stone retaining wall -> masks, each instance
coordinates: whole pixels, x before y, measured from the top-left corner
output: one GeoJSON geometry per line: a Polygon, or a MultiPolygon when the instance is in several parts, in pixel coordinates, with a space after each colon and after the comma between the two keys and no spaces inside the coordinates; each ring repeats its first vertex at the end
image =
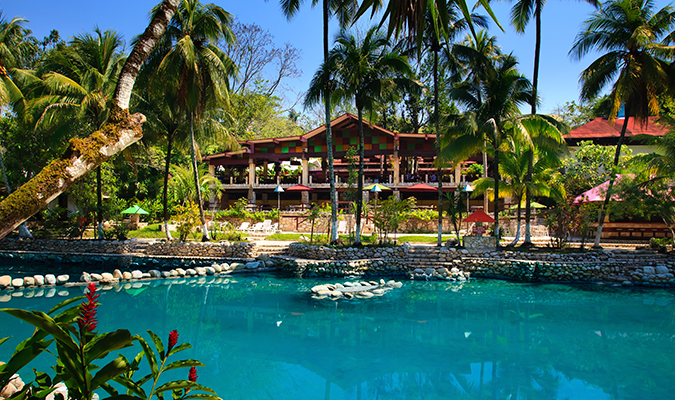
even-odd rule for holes
{"type": "Polygon", "coordinates": [[[212,242],[198,243],[171,242],[165,241],[155,241],[147,246],[144,252],[149,256],[195,257],[207,257],[212,258],[216,257],[231,258],[239,258],[244,259],[257,257],[257,247],[255,243],[242,242],[238,243],[220,242],[216,243],[212,242]]]}
{"type": "Polygon", "coordinates": [[[122,254],[129,253],[134,245],[134,241],[82,240],[46,239],[13,239],[3,238],[0,242],[0,249],[4,250],[33,252],[50,253],[77,253],[100,254],[122,254]]]}

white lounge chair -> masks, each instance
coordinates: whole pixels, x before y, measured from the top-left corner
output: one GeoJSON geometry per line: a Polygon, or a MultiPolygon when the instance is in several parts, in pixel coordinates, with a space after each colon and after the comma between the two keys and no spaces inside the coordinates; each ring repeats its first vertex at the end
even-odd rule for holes
{"type": "Polygon", "coordinates": [[[263,221],[263,224],[261,230],[262,232],[267,233],[270,231],[272,225],[272,221],[268,219],[267,219],[263,221]]]}
{"type": "Polygon", "coordinates": [[[237,228],[239,231],[246,232],[248,231],[250,226],[250,222],[242,222],[240,226],[237,228]]]}
{"type": "Polygon", "coordinates": [[[272,224],[270,228],[269,233],[276,233],[278,230],[278,225],[280,224],[276,223],[273,223],[275,224],[272,224]]]}
{"type": "Polygon", "coordinates": [[[260,223],[256,223],[253,227],[249,229],[249,232],[254,233],[258,232],[262,232],[263,228],[263,224],[261,221],[260,223]]]}
{"type": "Polygon", "coordinates": [[[348,234],[347,221],[341,220],[342,221],[338,221],[337,229],[337,233],[348,234]]]}

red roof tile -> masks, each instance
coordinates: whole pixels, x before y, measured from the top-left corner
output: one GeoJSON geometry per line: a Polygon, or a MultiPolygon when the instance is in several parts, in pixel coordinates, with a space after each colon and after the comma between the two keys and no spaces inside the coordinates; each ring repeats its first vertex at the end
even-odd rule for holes
{"type": "MultiPolygon", "coordinates": [[[[589,122],[570,131],[567,138],[572,139],[591,140],[589,139],[610,138],[619,137],[624,122],[624,118],[617,118],[614,124],[610,125],[607,118],[595,118],[589,122]]],[[[626,134],[626,138],[642,134],[654,136],[662,136],[666,133],[668,129],[657,122],[658,116],[649,117],[648,122],[644,125],[640,124],[636,124],[633,117],[629,118],[626,134]]]]}

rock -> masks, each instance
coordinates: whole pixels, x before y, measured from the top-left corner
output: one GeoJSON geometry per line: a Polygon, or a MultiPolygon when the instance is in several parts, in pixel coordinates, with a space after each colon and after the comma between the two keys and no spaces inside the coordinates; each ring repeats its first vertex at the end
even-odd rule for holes
{"type": "Polygon", "coordinates": [[[186,271],[184,269],[180,268],[176,268],[176,273],[177,271],[178,276],[182,277],[186,276],[186,271]]]}
{"type": "Polygon", "coordinates": [[[69,280],[69,275],[64,274],[56,277],[56,283],[60,285],[62,285],[68,282],[69,280]]]}
{"type": "Polygon", "coordinates": [[[248,262],[250,263],[246,263],[245,266],[246,269],[256,269],[260,267],[260,262],[248,262]]]}
{"type": "Polygon", "coordinates": [[[13,287],[18,288],[20,288],[24,286],[24,282],[23,278],[14,278],[16,279],[12,279],[11,283],[13,287]]]}
{"type": "Polygon", "coordinates": [[[45,280],[44,276],[40,275],[34,275],[33,277],[35,281],[35,284],[39,286],[43,286],[45,284],[45,280]]]}
{"type": "Polygon", "coordinates": [[[96,273],[92,273],[91,275],[92,281],[93,281],[97,282],[102,280],[103,278],[101,274],[96,273]]]}
{"type": "Polygon", "coordinates": [[[105,272],[101,274],[101,281],[106,282],[114,282],[116,279],[113,274],[106,272],[105,272]]]}
{"type": "Polygon", "coordinates": [[[58,282],[57,281],[56,277],[52,274],[49,274],[45,275],[45,280],[46,284],[50,285],[54,285],[58,282]]]}
{"type": "Polygon", "coordinates": [[[124,281],[125,280],[129,280],[132,279],[132,274],[130,272],[126,271],[122,273],[124,281]]]}
{"type": "Polygon", "coordinates": [[[270,258],[270,256],[266,254],[262,254],[258,256],[257,255],[256,260],[265,261],[265,262],[269,260],[270,258]]]}
{"type": "Polygon", "coordinates": [[[170,278],[172,276],[172,272],[174,272],[173,270],[171,271],[162,271],[161,274],[163,278],[170,278]]]}
{"type": "Polygon", "coordinates": [[[161,272],[157,270],[153,269],[149,271],[149,273],[151,278],[160,278],[161,276],[161,272]]]}
{"type": "Polygon", "coordinates": [[[51,298],[56,294],[56,289],[52,287],[48,289],[44,297],[51,298]]]}
{"type": "Polygon", "coordinates": [[[143,275],[143,273],[142,272],[138,270],[135,270],[131,272],[131,278],[136,279],[141,279],[143,275]]]}
{"type": "Polygon", "coordinates": [[[7,302],[11,300],[11,295],[0,293],[0,302],[7,302]]]}
{"type": "Polygon", "coordinates": [[[656,266],[655,271],[655,272],[657,275],[662,274],[668,274],[670,273],[669,269],[665,266],[656,266]]]}
{"type": "Polygon", "coordinates": [[[194,269],[190,268],[185,271],[186,275],[190,276],[194,276],[197,275],[197,271],[194,269]]]}
{"type": "Polygon", "coordinates": [[[82,272],[82,273],[80,277],[80,282],[84,282],[87,283],[92,281],[90,274],[86,272],[82,272]]]}
{"type": "Polygon", "coordinates": [[[213,267],[204,267],[203,269],[205,270],[207,275],[215,275],[216,271],[217,270],[213,267]]]}
{"type": "Polygon", "coordinates": [[[115,269],[112,274],[113,278],[118,279],[123,279],[123,275],[122,273],[119,269],[115,269]]]}
{"type": "Polygon", "coordinates": [[[428,275],[433,275],[435,273],[435,269],[433,268],[426,268],[425,270],[425,274],[428,275]]]}
{"type": "Polygon", "coordinates": [[[654,267],[649,266],[645,266],[644,268],[643,266],[643,273],[646,275],[653,275],[655,274],[655,270],[654,267]]]}
{"type": "MultiPolygon", "coordinates": [[[[421,269],[421,268],[417,268],[412,272],[415,274],[424,274],[424,270],[421,269]]],[[[381,283],[384,284],[384,282],[382,279],[381,283]]]]}
{"type": "Polygon", "coordinates": [[[24,277],[24,286],[35,286],[35,279],[32,277],[24,277]]]}
{"type": "Polygon", "coordinates": [[[11,285],[12,278],[8,275],[2,275],[4,276],[0,276],[0,288],[5,288],[11,285]]]}
{"type": "Polygon", "coordinates": [[[207,274],[206,269],[202,267],[199,267],[195,268],[195,272],[196,270],[197,275],[202,276],[206,276],[207,274]]]}
{"type": "Polygon", "coordinates": [[[146,272],[144,274],[143,272],[141,278],[144,279],[151,279],[152,277],[150,273],[146,272]]]}

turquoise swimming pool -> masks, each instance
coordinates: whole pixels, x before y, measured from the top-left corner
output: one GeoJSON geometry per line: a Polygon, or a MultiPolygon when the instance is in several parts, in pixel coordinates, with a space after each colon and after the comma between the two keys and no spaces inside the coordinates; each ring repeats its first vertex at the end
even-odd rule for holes
{"type": "MultiPolygon", "coordinates": [[[[199,369],[199,381],[214,388],[223,399],[564,399],[671,399],[675,390],[672,367],[675,356],[675,291],[614,288],[602,286],[531,285],[477,279],[462,285],[437,282],[405,282],[403,287],[373,299],[332,302],[312,300],[307,292],[312,286],[327,280],[291,279],[268,275],[152,282],[100,291],[99,330],[126,328],[139,335],[150,329],[165,337],[171,329],[178,329],[181,339],[195,346],[184,357],[200,359],[208,367],[199,369]]],[[[47,299],[47,288],[43,292],[27,291],[0,306],[46,310],[67,295],[62,288],[47,299]]],[[[0,337],[14,336],[13,340],[0,346],[0,361],[9,357],[17,341],[30,335],[31,327],[0,314],[0,337]]],[[[81,288],[69,288],[69,296],[81,295],[81,288]]]]}

